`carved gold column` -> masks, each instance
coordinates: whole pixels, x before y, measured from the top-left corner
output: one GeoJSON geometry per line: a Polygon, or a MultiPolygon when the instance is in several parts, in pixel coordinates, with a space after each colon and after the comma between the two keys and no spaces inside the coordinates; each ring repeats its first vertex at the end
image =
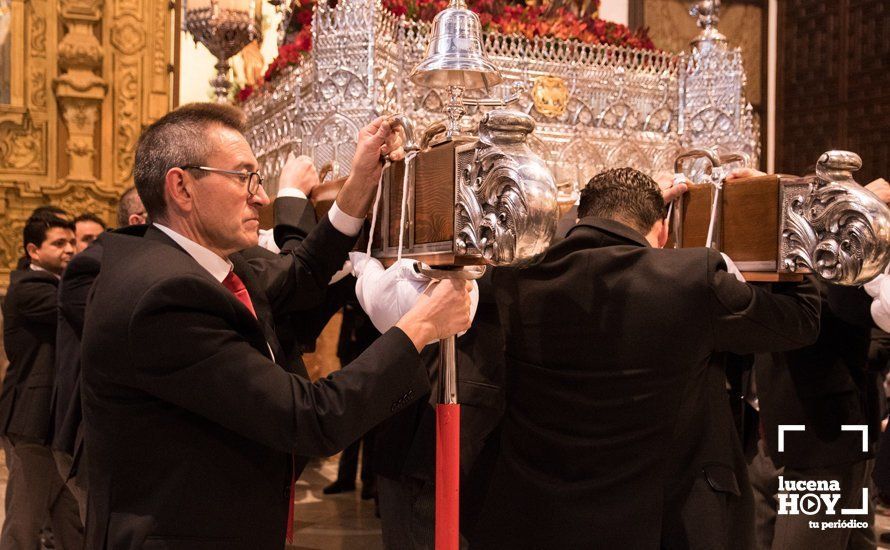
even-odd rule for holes
{"type": "Polygon", "coordinates": [[[91,210],[112,223],[118,195],[132,183],[132,166],[135,143],[142,128],[164,114],[170,107],[171,7],[169,0],[11,0],[11,66],[12,83],[10,104],[0,104],[0,286],[1,296],[10,272],[21,253],[21,231],[26,218],[35,207],[45,204],[55,204],[75,214],[91,210]]]}
{"type": "Polygon", "coordinates": [[[95,160],[96,125],[100,108],[107,89],[107,84],[101,76],[103,52],[94,27],[102,18],[102,0],[61,0],[61,18],[67,32],[58,46],[58,66],[62,73],[54,82],[54,90],[62,111],[62,118],[67,129],[66,151],[68,158],[66,181],[89,183],[96,180],[95,160]]]}

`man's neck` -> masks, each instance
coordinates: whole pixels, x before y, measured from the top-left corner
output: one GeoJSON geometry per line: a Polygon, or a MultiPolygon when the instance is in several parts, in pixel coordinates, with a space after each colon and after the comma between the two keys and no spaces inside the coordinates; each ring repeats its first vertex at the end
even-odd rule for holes
{"type": "Polygon", "coordinates": [[[164,226],[203,247],[224,259],[228,259],[228,256],[235,251],[224,250],[214,246],[201,236],[200,233],[185,220],[181,219],[159,219],[152,222],[164,226]]]}
{"type": "Polygon", "coordinates": [[[55,270],[49,269],[38,262],[32,259],[30,265],[33,270],[42,271],[52,274],[58,277],[61,274],[55,270]]]}

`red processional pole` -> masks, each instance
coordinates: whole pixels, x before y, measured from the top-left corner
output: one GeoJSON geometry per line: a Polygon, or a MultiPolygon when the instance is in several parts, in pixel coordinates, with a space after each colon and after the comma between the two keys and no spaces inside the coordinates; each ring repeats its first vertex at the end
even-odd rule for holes
{"type": "Polygon", "coordinates": [[[436,408],[436,489],[435,550],[458,550],[459,546],[460,417],[460,405],[457,400],[456,345],[456,337],[452,336],[440,341],[439,362],[439,383],[438,402],[436,408]]]}
{"type": "MultiPolygon", "coordinates": [[[[460,475],[460,405],[458,401],[457,380],[456,335],[439,341],[438,390],[436,412],[435,550],[459,550],[460,475]]],[[[485,273],[485,266],[450,266],[434,268],[422,265],[419,271],[434,280],[457,279],[466,281],[478,279],[485,273]]]]}

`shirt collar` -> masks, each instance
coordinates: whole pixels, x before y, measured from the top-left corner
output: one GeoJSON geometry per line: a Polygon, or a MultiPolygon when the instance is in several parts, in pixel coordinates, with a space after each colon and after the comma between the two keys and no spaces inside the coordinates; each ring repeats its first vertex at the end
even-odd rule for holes
{"type": "Polygon", "coordinates": [[[28,265],[30,266],[29,267],[32,271],[36,271],[48,273],[59,279],[61,278],[60,276],[32,263],[28,265]]]}
{"type": "Polygon", "coordinates": [[[211,274],[217,281],[222,282],[233,268],[232,262],[226,258],[223,258],[205,247],[191,240],[177,232],[161,224],[156,223],[152,224],[172,239],[190,255],[197,263],[211,274]]]}

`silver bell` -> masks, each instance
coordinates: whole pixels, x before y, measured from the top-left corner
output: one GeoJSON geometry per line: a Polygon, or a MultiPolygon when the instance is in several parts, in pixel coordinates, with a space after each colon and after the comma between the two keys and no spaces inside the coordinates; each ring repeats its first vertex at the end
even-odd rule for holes
{"type": "Polygon", "coordinates": [[[432,88],[445,89],[451,87],[459,87],[465,89],[489,88],[501,82],[502,77],[499,71],[485,56],[482,49],[482,37],[481,24],[478,15],[468,9],[464,0],[452,0],[448,8],[437,14],[433,22],[433,31],[423,60],[413,70],[410,77],[415,84],[432,88]]]}

